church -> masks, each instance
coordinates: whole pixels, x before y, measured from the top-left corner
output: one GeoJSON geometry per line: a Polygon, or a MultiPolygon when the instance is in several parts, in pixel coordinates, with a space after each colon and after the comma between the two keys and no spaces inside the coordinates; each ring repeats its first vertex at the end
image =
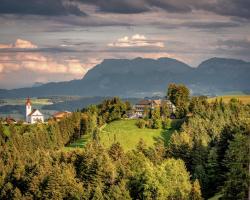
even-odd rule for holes
{"type": "Polygon", "coordinates": [[[30,98],[27,98],[26,103],[26,122],[29,123],[33,124],[38,122],[43,123],[44,121],[44,117],[42,113],[37,109],[33,109],[32,111],[32,107],[30,98]]]}

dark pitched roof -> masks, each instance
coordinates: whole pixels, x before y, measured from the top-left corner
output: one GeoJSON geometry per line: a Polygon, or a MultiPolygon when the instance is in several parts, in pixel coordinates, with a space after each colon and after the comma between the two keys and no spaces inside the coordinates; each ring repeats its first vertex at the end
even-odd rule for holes
{"type": "Polygon", "coordinates": [[[143,100],[139,101],[136,105],[150,105],[151,103],[151,101],[149,100],[143,100]]]}
{"type": "Polygon", "coordinates": [[[27,116],[31,116],[35,111],[36,113],[37,109],[33,109],[32,112],[27,116]]]}

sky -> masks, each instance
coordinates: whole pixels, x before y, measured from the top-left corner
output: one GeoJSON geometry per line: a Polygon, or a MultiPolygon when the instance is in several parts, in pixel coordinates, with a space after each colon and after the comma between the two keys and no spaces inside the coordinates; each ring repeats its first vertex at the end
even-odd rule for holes
{"type": "Polygon", "coordinates": [[[64,81],[82,78],[86,72],[104,59],[115,58],[125,58],[132,59],[138,57],[153,58],[168,57],[177,59],[186,63],[193,67],[197,67],[202,61],[214,57],[221,57],[241,59],[250,62],[250,0],[244,0],[21,0],[0,0],[0,89],[10,89],[31,86],[35,83],[40,83],[64,81]]]}

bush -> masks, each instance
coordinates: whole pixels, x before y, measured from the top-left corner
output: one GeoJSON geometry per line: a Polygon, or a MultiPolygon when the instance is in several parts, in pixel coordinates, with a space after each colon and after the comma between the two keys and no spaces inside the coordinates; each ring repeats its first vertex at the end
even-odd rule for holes
{"type": "Polygon", "coordinates": [[[171,119],[170,118],[166,118],[162,121],[162,125],[163,129],[170,129],[171,127],[171,119]]]}
{"type": "Polygon", "coordinates": [[[148,119],[146,124],[147,128],[152,128],[153,126],[153,121],[154,120],[150,119],[149,120],[148,119]]]}
{"type": "Polygon", "coordinates": [[[161,128],[161,124],[162,124],[160,119],[154,119],[153,122],[152,127],[153,129],[157,129],[161,128]]]}
{"type": "Polygon", "coordinates": [[[138,127],[138,128],[142,128],[140,129],[145,128],[146,124],[146,121],[142,119],[139,119],[136,124],[138,127]]]}

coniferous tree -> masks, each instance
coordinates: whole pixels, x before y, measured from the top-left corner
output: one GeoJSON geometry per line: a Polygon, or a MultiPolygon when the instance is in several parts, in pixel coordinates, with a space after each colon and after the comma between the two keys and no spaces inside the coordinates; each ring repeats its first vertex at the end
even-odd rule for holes
{"type": "Polygon", "coordinates": [[[223,188],[223,198],[221,199],[247,199],[248,197],[249,187],[250,181],[249,183],[250,177],[249,173],[250,157],[249,158],[250,152],[249,148],[250,140],[250,136],[248,131],[248,135],[238,134],[236,134],[232,142],[230,142],[229,147],[226,153],[225,162],[225,163],[229,170],[226,174],[226,179],[225,184],[223,188]]]}

